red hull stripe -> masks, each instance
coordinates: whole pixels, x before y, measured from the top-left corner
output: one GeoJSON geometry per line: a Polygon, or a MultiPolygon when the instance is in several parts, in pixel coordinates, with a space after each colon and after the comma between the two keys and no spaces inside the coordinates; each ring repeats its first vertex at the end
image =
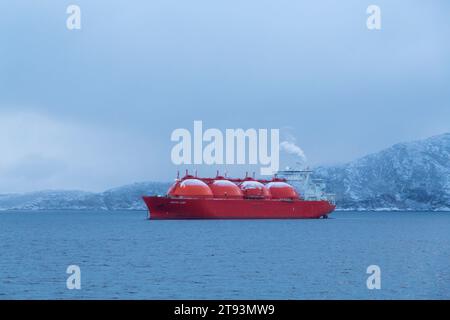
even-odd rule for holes
{"type": "Polygon", "coordinates": [[[311,218],[318,218],[328,215],[335,209],[336,206],[325,200],[316,201],[294,200],[287,200],[221,199],[182,198],[160,197],[149,197],[145,196],[143,198],[149,210],[149,218],[152,219],[288,219],[311,218]]]}

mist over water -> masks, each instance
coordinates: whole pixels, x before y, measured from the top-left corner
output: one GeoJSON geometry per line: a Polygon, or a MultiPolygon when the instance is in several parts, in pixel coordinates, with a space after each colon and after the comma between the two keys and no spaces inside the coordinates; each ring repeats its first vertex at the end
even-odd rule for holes
{"type": "Polygon", "coordinates": [[[147,220],[145,211],[125,212],[42,211],[38,212],[0,212],[0,299],[96,299],[203,299],[247,298],[256,299],[411,299],[450,299],[450,238],[447,233],[450,228],[450,217],[449,213],[405,212],[335,212],[329,220],[240,220],[154,221],[147,220]],[[378,265],[381,269],[381,290],[368,290],[366,285],[368,265],[378,265]],[[81,290],[68,290],[66,268],[73,264],[81,267],[81,290]]]}

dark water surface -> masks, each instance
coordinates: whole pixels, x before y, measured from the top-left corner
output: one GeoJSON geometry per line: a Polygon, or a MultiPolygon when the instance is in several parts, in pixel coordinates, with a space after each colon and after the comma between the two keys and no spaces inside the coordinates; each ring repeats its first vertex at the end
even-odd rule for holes
{"type": "Polygon", "coordinates": [[[148,221],[145,212],[94,212],[70,211],[66,212],[0,212],[0,299],[70,299],[74,298],[131,299],[251,298],[256,299],[378,299],[383,298],[450,299],[450,213],[386,212],[369,213],[337,212],[329,220],[246,220],[148,221]],[[81,269],[81,290],[69,290],[66,286],[66,270],[69,265],[78,265],[81,269]],[[367,276],[366,270],[369,265],[378,265],[381,269],[381,290],[368,290],[366,284],[367,276]]]}

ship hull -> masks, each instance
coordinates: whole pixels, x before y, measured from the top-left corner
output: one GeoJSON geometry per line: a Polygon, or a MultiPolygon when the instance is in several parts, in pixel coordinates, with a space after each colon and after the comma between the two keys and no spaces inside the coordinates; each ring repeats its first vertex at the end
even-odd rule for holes
{"type": "Polygon", "coordinates": [[[143,198],[149,210],[149,219],[308,219],[326,217],[335,209],[336,206],[325,200],[316,201],[294,200],[272,200],[250,199],[228,199],[206,198],[177,198],[167,197],[145,196],[143,198]]]}

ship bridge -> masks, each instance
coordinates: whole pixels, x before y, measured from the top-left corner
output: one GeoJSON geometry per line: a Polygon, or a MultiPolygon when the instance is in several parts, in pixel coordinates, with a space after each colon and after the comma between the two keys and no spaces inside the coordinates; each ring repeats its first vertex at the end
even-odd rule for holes
{"type": "Polygon", "coordinates": [[[328,201],[333,204],[335,204],[335,194],[327,193],[325,191],[325,184],[323,179],[312,179],[310,175],[314,172],[308,168],[303,170],[294,169],[294,168],[287,167],[285,170],[281,170],[276,173],[276,177],[286,179],[290,184],[296,188],[297,192],[301,195],[303,199],[308,200],[324,200],[328,201]]]}

